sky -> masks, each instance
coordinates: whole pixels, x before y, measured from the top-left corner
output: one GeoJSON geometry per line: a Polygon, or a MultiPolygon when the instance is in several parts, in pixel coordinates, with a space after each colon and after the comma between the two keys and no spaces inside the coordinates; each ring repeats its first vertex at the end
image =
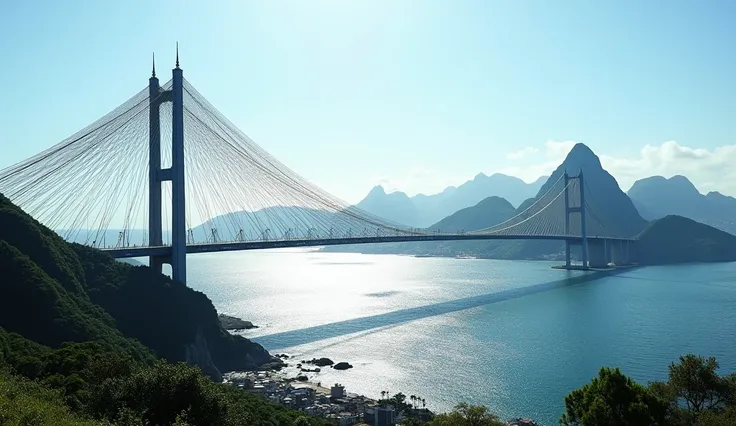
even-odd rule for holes
{"type": "Polygon", "coordinates": [[[717,190],[736,197],[736,25],[736,2],[726,0],[548,1],[319,0],[147,1],[72,1],[7,0],[0,3],[0,168],[9,166],[55,144],[100,117],[147,86],[154,51],[159,76],[166,82],[173,66],[177,40],[185,77],[219,110],[268,152],[312,182],[349,202],[358,202],[376,183],[411,194],[434,193],[473,178],[478,173],[504,172],[531,181],[553,170],[577,141],[589,145],[625,190],[639,177],[686,174],[702,192],[717,190]]]}

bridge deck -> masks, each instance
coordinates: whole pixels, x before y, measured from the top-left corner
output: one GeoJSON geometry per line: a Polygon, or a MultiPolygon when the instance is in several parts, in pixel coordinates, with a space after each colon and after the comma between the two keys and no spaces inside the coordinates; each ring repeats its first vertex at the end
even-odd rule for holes
{"type": "MultiPolygon", "coordinates": [[[[575,243],[581,243],[582,237],[559,236],[492,235],[472,234],[462,234],[444,235],[431,235],[395,236],[313,239],[300,239],[261,241],[227,242],[217,243],[192,244],[187,246],[187,254],[214,252],[270,249],[281,248],[314,247],[336,245],[346,245],[405,242],[498,240],[535,240],[568,241],[575,243]]],[[[153,256],[164,256],[170,254],[171,246],[159,246],[157,247],[136,247],[101,249],[116,258],[123,258],[153,256]]],[[[629,241],[634,239],[627,238],[588,237],[589,240],[629,241]]]]}

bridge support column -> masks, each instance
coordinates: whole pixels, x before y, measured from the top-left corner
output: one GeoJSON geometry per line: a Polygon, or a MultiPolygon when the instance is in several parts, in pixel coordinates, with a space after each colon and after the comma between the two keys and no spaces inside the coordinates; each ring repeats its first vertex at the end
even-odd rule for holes
{"type": "Polygon", "coordinates": [[[588,267],[593,268],[606,268],[609,262],[608,260],[606,246],[606,240],[601,240],[597,239],[595,240],[591,240],[588,246],[589,252],[589,256],[588,267]]]}
{"type": "Polygon", "coordinates": [[[580,192],[579,197],[580,201],[580,205],[579,209],[580,215],[582,242],[582,263],[583,268],[588,268],[588,257],[589,253],[588,246],[587,232],[585,208],[585,197],[583,171],[581,169],[578,175],[579,185],[579,190],[580,192]]]}
{"type": "MultiPolygon", "coordinates": [[[[162,210],[161,165],[161,140],[160,119],[161,91],[158,78],[156,76],[154,63],[151,77],[149,81],[149,180],[148,245],[152,247],[162,246],[162,210]]],[[[157,272],[161,273],[163,264],[167,259],[159,256],[149,256],[149,266],[157,272]]]]}
{"type": "Polygon", "coordinates": [[[172,248],[171,255],[172,279],[186,284],[186,220],[185,213],[184,132],[183,109],[183,71],[179,68],[178,51],[177,46],[177,55],[176,66],[173,70],[172,103],[172,163],[171,167],[172,195],[172,248]]]}

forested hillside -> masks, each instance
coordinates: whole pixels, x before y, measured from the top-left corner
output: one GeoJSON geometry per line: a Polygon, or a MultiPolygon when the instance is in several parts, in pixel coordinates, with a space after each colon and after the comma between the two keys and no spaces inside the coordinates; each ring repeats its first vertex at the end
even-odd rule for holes
{"type": "MultiPolygon", "coordinates": [[[[167,424],[190,425],[292,424],[298,413],[274,406],[257,397],[212,381],[202,372],[219,382],[220,371],[253,369],[272,359],[260,345],[228,333],[221,327],[215,308],[206,296],[145,267],[122,263],[97,250],[66,242],[0,195],[0,424],[103,424],[95,421],[107,421],[122,425],[167,424]]],[[[311,424],[321,424],[317,419],[307,419],[311,424]]]]}

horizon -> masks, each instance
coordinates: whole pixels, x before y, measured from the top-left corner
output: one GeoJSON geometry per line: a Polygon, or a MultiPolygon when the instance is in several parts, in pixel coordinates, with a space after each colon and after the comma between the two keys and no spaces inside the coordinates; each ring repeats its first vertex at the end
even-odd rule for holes
{"type": "Polygon", "coordinates": [[[244,4],[221,2],[191,8],[169,0],[151,5],[88,4],[71,12],[65,5],[47,4],[40,8],[23,2],[6,5],[0,20],[0,43],[6,59],[2,89],[6,95],[2,110],[8,122],[0,131],[0,140],[9,141],[0,146],[0,170],[43,151],[105,114],[145,85],[150,72],[152,51],[158,52],[157,71],[164,81],[173,65],[175,40],[179,40],[183,74],[227,117],[268,152],[311,182],[353,205],[377,185],[411,195],[439,193],[449,186],[458,186],[478,174],[502,173],[529,182],[552,172],[577,141],[591,147],[625,192],[638,179],[651,176],[685,175],[700,191],[736,195],[736,124],[733,120],[736,66],[728,44],[736,35],[727,18],[736,12],[736,4],[724,1],[706,5],[682,0],[666,9],[627,1],[609,5],[488,3],[470,0],[452,5],[420,2],[313,2],[307,5],[294,1],[244,4]],[[176,5],[174,20],[159,21],[176,5]]]}

